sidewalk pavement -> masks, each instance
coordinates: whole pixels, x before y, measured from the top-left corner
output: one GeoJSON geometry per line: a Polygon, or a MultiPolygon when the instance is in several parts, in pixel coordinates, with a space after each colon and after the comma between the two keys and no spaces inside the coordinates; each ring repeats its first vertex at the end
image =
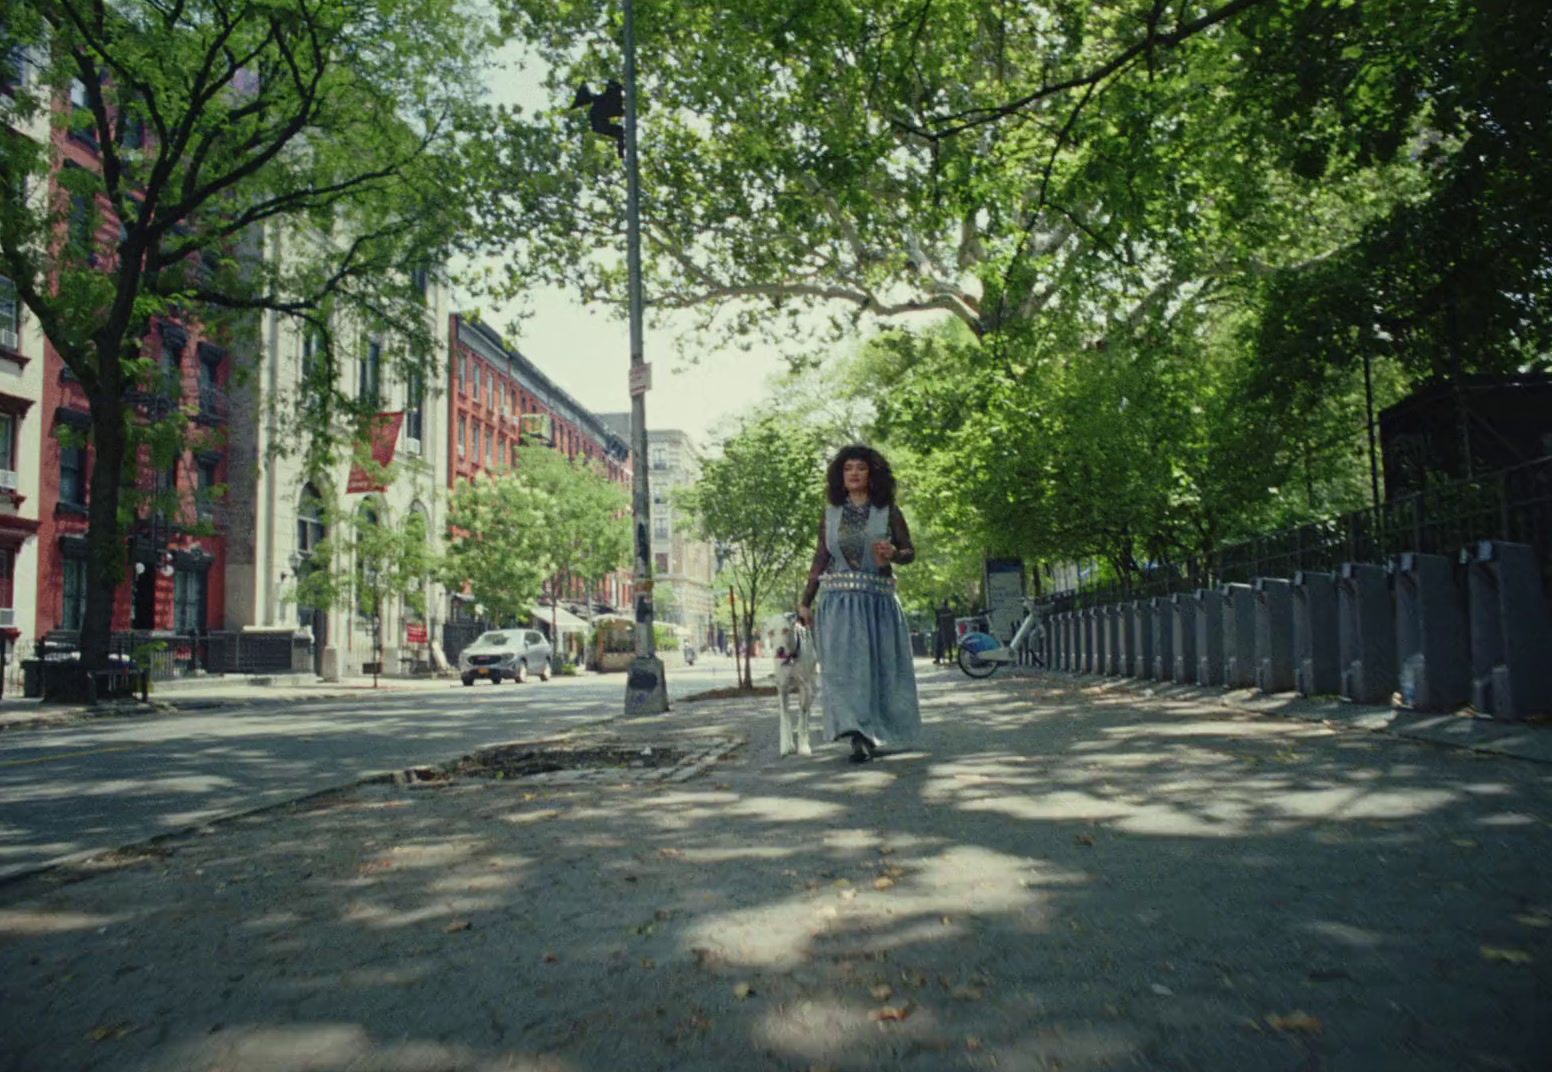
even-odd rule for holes
{"type": "Polygon", "coordinates": [[[302,702],[337,699],[370,699],[374,694],[445,690],[460,684],[457,677],[380,677],[375,688],[372,677],[348,677],[331,683],[310,674],[279,675],[211,675],[153,683],[148,702],[126,700],[107,702],[96,705],[45,704],[41,700],[9,696],[0,700],[0,731],[67,725],[91,718],[141,717],[207,711],[233,706],[281,706],[302,702]]]}
{"type": "Polygon", "coordinates": [[[976,682],[921,664],[923,747],[853,767],[831,743],[809,758],[777,758],[774,699],[680,702],[668,716],[610,720],[547,745],[624,756],[676,750],[712,767],[565,771],[489,780],[434,771],[344,790],[0,887],[0,1070],[337,1070],[591,1072],[619,1069],[873,1069],[1528,1070],[1544,1068],[1552,1037],[1545,1009],[1552,978],[1552,770],[1538,763],[1226,707],[1204,698],[1142,694],[1053,676],[976,682]]]}

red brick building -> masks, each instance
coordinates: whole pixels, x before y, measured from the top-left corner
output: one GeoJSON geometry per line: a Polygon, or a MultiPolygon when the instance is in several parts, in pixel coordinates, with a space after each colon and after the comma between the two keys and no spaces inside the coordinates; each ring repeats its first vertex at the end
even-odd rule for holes
{"type": "MultiPolygon", "coordinates": [[[[450,319],[449,487],[486,470],[502,470],[514,463],[516,449],[526,432],[531,442],[535,436],[573,458],[581,456],[602,464],[610,479],[629,491],[633,481],[628,443],[599,418],[547,378],[529,358],[506,345],[497,331],[455,313],[450,319]]],[[[611,577],[593,596],[594,601],[614,608],[630,607],[633,596],[629,574],[622,572],[611,577]]],[[[562,594],[562,601],[583,602],[587,595],[576,586],[562,594]]]]}
{"type": "MultiPolygon", "coordinates": [[[[233,364],[229,353],[194,327],[159,319],[142,345],[161,365],[157,380],[131,397],[142,419],[155,422],[180,409],[190,420],[185,451],[170,465],[158,472],[142,450],[138,478],[139,491],[158,495],[161,503],[141,508],[126,545],[126,576],[115,594],[114,630],[195,632],[221,628],[224,616],[225,541],[216,486],[226,483],[226,390],[233,364]]],[[[85,394],[51,344],[45,343],[41,406],[43,425],[39,455],[38,574],[35,635],[80,628],[85,604],[87,501],[95,451],[84,439],[91,426],[85,394]]],[[[55,182],[51,196],[71,199],[70,225],[90,231],[107,267],[118,236],[118,223],[105,197],[94,207],[55,182]]],[[[58,169],[99,167],[97,147],[90,135],[56,128],[52,135],[58,169]]]]}

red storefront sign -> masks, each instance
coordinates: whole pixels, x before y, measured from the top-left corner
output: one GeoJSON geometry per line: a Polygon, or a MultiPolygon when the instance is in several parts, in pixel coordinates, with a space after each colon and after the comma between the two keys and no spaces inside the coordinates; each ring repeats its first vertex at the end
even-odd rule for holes
{"type": "Polygon", "coordinates": [[[406,642],[410,644],[425,644],[428,640],[427,626],[423,623],[409,622],[406,626],[406,642]]]}
{"type": "MultiPolygon", "coordinates": [[[[370,448],[372,461],[377,467],[385,468],[392,463],[404,415],[402,411],[377,413],[372,420],[370,430],[370,448]]],[[[347,493],[354,493],[387,490],[378,473],[369,474],[360,464],[353,464],[348,478],[347,493]]]]}

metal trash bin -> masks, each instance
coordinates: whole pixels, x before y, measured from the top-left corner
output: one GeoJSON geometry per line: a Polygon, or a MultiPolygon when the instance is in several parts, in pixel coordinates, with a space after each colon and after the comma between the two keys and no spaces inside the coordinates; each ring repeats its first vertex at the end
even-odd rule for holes
{"type": "Polygon", "coordinates": [[[1160,596],[1152,598],[1152,635],[1154,679],[1161,681],[1173,681],[1173,616],[1170,597],[1160,596]]]}
{"type": "Polygon", "coordinates": [[[1337,602],[1335,578],[1329,572],[1297,571],[1292,584],[1293,632],[1295,691],[1304,696],[1336,694],[1340,686],[1337,602]]]}
{"type": "Polygon", "coordinates": [[[1256,687],[1265,693],[1290,691],[1294,688],[1291,585],[1286,578],[1255,578],[1252,583],[1255,599],[1255,629],[1257,662],[1256,687]]]}
{"type": "Polygon", "coordinates": [[[1526,544],[1482,540],[1470,554],[1468,581],[1472,667],[1472,705],[1478,710],[1508,720],[1552,713],[1552,618],[1543,595],[1534,549],[1526,544]]]}
{"type": "Polygon", "coordinates": [[[1397,668],[1395,610],[1389,571],[1384,567],[1372,564],[1348,562],[1341,565],[1337,579],[1339,688],[1341,696],[1349,701],[1370,704],[1389,704],[1397,686],[1397,668]]]}
{"type": "Polygon", "coordinates": [[[1253,688],[1256,683],[1257,658],[1255,618],[1256,601],[1254,591],[1249,584],[1229,583],[1219,586],[1223,599],[1223,685],[1228,688],[1253,688]]]}
{"type": "Polygon", "coordinates": [[[1442,556],[1409,552],[1399,555],[1395,572],[1398,685],[1403,705],[1420,710],[1451,711],[1467,703],[1471,696],[1471,667],[1469,628],[1463,587],[1457,580],[1454,563],[1442,556]]]}
{"type": "Polygon", "coordinates": [[[1131,638],[1132,677],[1143,679],[1150,679],[1154,677],[1152,620],[1153,612],[1151,602],[1145,599],[1139,599],[1130,604],[1131,612],[1131,638]]]}
{"type": "Polygon", "coordinates": [[[1195,678],[1198,686],[1214,686],[1222,683],[1223,667],[1223,614],[1225,598],[1221,591],[1213,589],[1198,589],[1193,596],[1196,603],[1195,626],[1197,664],[1195,678]]]}

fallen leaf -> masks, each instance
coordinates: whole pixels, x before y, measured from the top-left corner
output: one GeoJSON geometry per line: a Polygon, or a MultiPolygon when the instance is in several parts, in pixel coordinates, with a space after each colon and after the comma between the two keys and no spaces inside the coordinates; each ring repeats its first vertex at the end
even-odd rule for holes
{"type": "Polygon", "coordinates": [[[727,791],[730,787],[728,783],[715,783],[712,789],[719,791],[727,791]]]}
{"type": "Polygon", "coordinates": [[[881,876],[874,881],[874,888],[881,891],[887,890],[892,888],[896,885],[895,880],[887,876],[881,876]]]}
{"type": "Polygon", "coordinates": [[[655,962],[649,958],[643,958],[640,963],[643,969],[651,969],[655,968],[655,962]]]}
{"type": "Polygon", "coordinates": [[[1093,846],[1095,843],[1093,836],[1085,833],[1081,833],[1074,836],[1074,842],[1081,845],[1088,846],[1093,846]]]}
{"type": "Polygon", "coordinates": [[[1270,1014],[1266,1016],[1266,1023],[1275,1030],[1287,1032],[1300,1032],[1318,1034],[1322,1032],[1322,1023],[1318,1018],[1301,1010],[1297,1010],[1285,1015],[1270,1014]]]}
{"type": "Polygon", "coordinates": [[[1541,928],[1552,926],[1552,919],[1545,915],[1527,914],[1523,914],[1515,916],[1516,921],[1526,926],[1541,928]]]}
{"type": "Polygon", "coordinates": [[[891,855],[896,851],[894,847],[885,845],[887,846],[880,846],[877,851],[879,855],[891,855]]]}
{"type": "Polygon", "coordinates": [[[1451,843],[1459,847],[1466,848],[1475,848],[1478,844],[1475,840],[1468,838],[1461,837],[1451,838],[1451,843]]]}
{"type": "Polygon", "coordinates": [[[655,920],[659,922],[668,922],[673,916],[673,911],[669,909],[660,909],[655,912],[655,920]]]}
{"type": "Polygon", "coordinates": [[[1150,989],[1155,995],[1162,996],[1173,996],[1173,991],[1168,987],[1161,984],[1155,983],[1150,985],[1150,989]]]}
{"type": "Polygon", "coordinates": [[[909,1017],[914,1007],[908,1004],[901,1006],[885,1006],[875,1010],[870,1014],[872,1020],[880,1022],[902,1021],[909,1017]]]}
{"type": "Polygon", "coordinates": [[[1483,946],[1480,951],[1484,959],[1515,964],[1527,964],[1533,961],[1531,954],[1523,950],[1510,948],[1483,946]]]}
{"type": "Polygon", "coordinates": [[[887,984],[877,984],[872,987],[870,992],[875,1001],[882,1002],[886,1002],[892,997],[894,992],[892,987],[887,984]]]}
{"type": "Polygon", "coordinates": [[[753,992],[751,985],[746,981],[739,981],[733,988],[733,996],[740,1000],[747,999],[753,992]]]}
{"type": "Polygon", "coordinates": [[[705,967],[715,964],[719,958],[717,952],[707,947],[692,947],[691,952],[698,965],[705,967]]]}
{"type": "Polygon", "coordinates": [[[979,1052],[983,1049],[981,1040],[975,1036],[967,1036],[965,1042],[966,1049],[970,1052],[979,1052]]]}
{"type": "Polygon", "coordinates": [[[851,901],[855,899],[857,895],[857,891],[854,889],[846,889],[841,891],[840,896],[843,901],[851,901]]]}
{"type": "Polygon", "coordinates": [[[966,1001],[977,1001],[983,999],[985,992],[984,988],[976,986],[965,985],[957,987],[951,992],[951,996],[957,1000],[966,1001]]]}
{"type": "Polygon", "coordinates": [[[449,934],[463,931],[470,930],[472,926],[471,922],[466,920],[458,920],[450,922],[445,926],[444,931],[449,934]]]}
{"type": "Polygon", "coordinates": [[[833,905],[824,905],[819,909],[818,914],[824,918],[832,919],[838,917],[838,909],[833,905]]]}
{"type": "Polygon", "coordinates": [[[559,959],[558,955],[552,951],[548,951],[543,954],[542,960],[546,963],[557,963],[559,959]]]}
{"type": "Polygon", "coordinates": [[[658,850],[658,855],[664,858],[673,859],[682,858],[684,854],[682,849],[675,848],[663,848],[658,850]]]}

